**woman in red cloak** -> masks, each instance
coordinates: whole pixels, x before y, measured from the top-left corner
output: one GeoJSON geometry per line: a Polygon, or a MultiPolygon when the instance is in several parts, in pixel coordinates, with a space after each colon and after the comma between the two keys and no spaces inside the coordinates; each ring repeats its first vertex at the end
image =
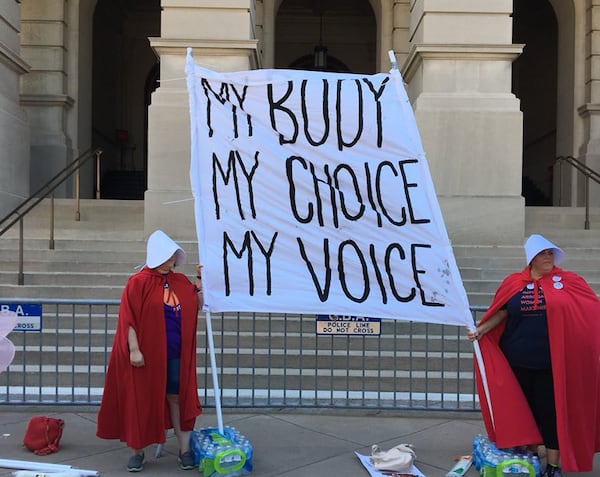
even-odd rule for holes
{"type": "Polygon", "coordinates": [[[202,412],[197,391],[196,366],[196,343],[197,317],[200,304],[198,294],[201,290],[200,266],[197,266],[197,276],[194,284],[184,275],[173,271],[174,266],[185,263],[186,253],[164,232],[157,230],[148,238],[146,264],[140,271],[129,278],[122,295],[116,331],[107,372],[102,400],[97,421],[97,436],[106,439],[118,439],[125,443],[134,451],[127,464],[128,472],[142,471],[144,460],[144,447],[154,443],[165,443],[165,429],[174,428],[179,445],[179,468],[186,470],[195,468],[189,442],[196,418],[202,412]]]}
{"type": "Polygon", "coordinates": [[[558,267],[564,257],[564,251],[540,235],[534,234],[525,243],[527,266],[524,270],[507,276],[498,289],[491,305],[474,331],[468,333],[469,338],[479,341],[486,373],[490,399],[488,403],[478,367],[476,375],[482,413],[489,437],[499,448],[544,444],[546,448],[547,465],[544,475],[550,477],[561,477],[561,467],[566,471],[592,471],[594,453],[600,450],[600,300],[581,276],[558,267]]]}

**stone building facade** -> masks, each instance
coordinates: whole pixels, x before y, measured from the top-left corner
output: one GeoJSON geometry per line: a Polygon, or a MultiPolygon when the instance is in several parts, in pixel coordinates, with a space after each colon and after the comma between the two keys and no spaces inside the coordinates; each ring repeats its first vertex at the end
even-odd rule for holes
{"type": "MultiPolygon", "coordinates": [[[[81,172],[83,197],[92,197],[99,178],[101,198],[144,199],[146,231],[164,227],[178,237],[193,237],[191,193],[189,183],[189,113],[184,71],[186,48],[192,47],[195,61],[214,70],[229,71],[262,68],[317,68],[368,74],[390,70],[388,51],[393,50],[412,103],[449,234],[457,243],[513,243],[523,238],[526,205],[580,207],[584,200],[584,178],[573,169],[554,165],[558,156],[571,156],[600,172],[600,0],[43,0],[3,0],[0,9],[0,216],[43,185],[53,174],[86,151],[100,146],[103,150],[99,171],[91,163],[81,172]]],[[[600,187],[590,187],[590,205],[600,207],[600,187]]],[[[70,198],[74,185],[69,181],[57,193],[70,198]]]]}

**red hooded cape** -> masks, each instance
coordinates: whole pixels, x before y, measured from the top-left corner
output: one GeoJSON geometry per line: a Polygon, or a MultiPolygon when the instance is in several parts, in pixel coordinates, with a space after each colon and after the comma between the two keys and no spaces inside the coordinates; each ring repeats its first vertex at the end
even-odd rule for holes
{"type": "Polygon", "coordinates": [[[194,286],[184,274],[170,272],[166,276],[147,268],[129,278],[122,295],[116,332],[108,366],[103,395],[97,421],[97,436],[106,439],[118,439],[135,449],[141,449],[150,444],[165,442],[165,430],[173,427],[166,399],[166,336],[163,297],[164,282],[168,281],[170,287],[177,296],[181,305],[181,340],[180,373],[180,428],[185,431],[192,430],[197,416],[202,412],[197,391],[196,366],[196,342],[198,299],[194,286]],[[144,357],[145,365],[139,368],[133,367],[130,362],[127,338],[129,326],[133,327],[136,332],[141,351],[144,357]]]}
{"type": "MultiPolygon", "coordinates": [[[[546,302],[548,327],[554,384],[558,436],[562,467],[567,472],[592,470],[594,453],[600,451],[600,301],[584,279],[574,273],[554,267],[552,272],[539,279],[546,302]],[[554,287],[558,276],[563,287],[554,287]]],[[[476,366],[477,384],[482,414],[489,437],[500,448],[541,443],[541,437],[521,389],[507,361],[499,347],[499,340],[505,326],[504,321],[483,336],[479,341],[487,378],[493,415],[493,424],[478,367],[476,366]]],[[[509,275],[499,287],[493,301],[482,320],[486,320],[506,303],[511,296],[533,281],[528,267],[521,272],[509,275]]]]}

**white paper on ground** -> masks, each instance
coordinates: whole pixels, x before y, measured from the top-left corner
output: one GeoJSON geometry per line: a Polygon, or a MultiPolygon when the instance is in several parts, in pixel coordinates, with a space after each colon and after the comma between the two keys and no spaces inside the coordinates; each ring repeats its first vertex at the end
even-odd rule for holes
{"type": "Polygon", "coordinates": [[[13,477],[79,477],[81,474],[77,472],[77,473],[69,471],[63,471],[56,473],[55,472],[47,473],[46,472],[40,473],[40,471],[22,470],[20,471],[13,472],[13,477]]]}
{"type": "MultiPolygon", "coordinates": [[[[367,470],[372,477],[390,477],[394,475],[389,473],[384,473],[374,468],[375,467],[371,464],[369,456],[363,455],[356,452],[355,453],[363,465],[367,470]]],[[[410,471],[402,473],[405,474],[411,474],[417,477],[427,477],[421,473],[419,469],[414,465],[413,465],[410,471]]],[[[397,474],[401,474],[400,472],[397,474]]]]}

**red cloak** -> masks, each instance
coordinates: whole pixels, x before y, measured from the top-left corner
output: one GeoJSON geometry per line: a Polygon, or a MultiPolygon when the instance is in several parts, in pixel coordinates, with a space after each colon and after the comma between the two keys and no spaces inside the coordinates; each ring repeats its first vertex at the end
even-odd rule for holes
{"type": "Polygon", "coordinates": [[[197,416],[202,412],[197,391],[196,366],[196,341],[198,302],[195,287],[184,274],[171,272],[166,275],[145,267],[129,279],[122,295],[117,326],[107,372],[102,400],[97,421],[97,436],[106,439],[118,439],[135,449],[141,449],[150,444],[165,442],[165,430],[173,427],[166,399],[166,336],[163,297],[164,282],[168,281],[170,289],[176,294],[181,305],[181,331],[180,386],[179,392],[181,429],[185,431],[193,430],[197,416]],[[129,326],[134,327],[145,363],[143,367],[135,368],[130,363],[127,337],[129,326]]]}
{"type": "MultiPolygon", "coordinates": [[[[567,472],[592,471],[594,453],[600,451],[600,300],[581,276],[554,266],[552,272],[539,279],[545,297],[554,386],[558,437],[562,467],[567,472]]],[[[493,415],[493,424],[477,366],[477,384],[483,419],[490,439],[500,448],[541,443],[541,437],[521,389],[507,361],[499,347],[499,340],[505,325],[504,321],[483,336],[479,341],[487,378],[493,415]]],[[[486,320],[506,303],[511,296],[533,281],[527,267],[521,272],[509,275],[499,287],[492,303],[482,319],[486,320]]]]}

